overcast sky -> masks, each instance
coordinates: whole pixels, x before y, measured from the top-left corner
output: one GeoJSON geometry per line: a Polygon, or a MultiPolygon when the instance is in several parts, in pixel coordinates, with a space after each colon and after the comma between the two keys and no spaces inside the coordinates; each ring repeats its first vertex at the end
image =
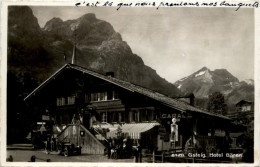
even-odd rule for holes
{"type": "Polygon", "coordinates": [[[121,34],[124,41],[128,42],[133,52],[142,57],[145,64],[156,70],[159,75],[170,82],[174,82],[196,71],[205,66],[212,70],[222,68],[226,69],[240,80],[253,79],[254,75],[254,10],[242,8],[236,12],[234,8],[161,8],[157,11],[156,8],[130,8],[122,7],[118,12],[115,8],[101,7],[96,8],[80,7],[31,7],[35,16],[36,16],[41,27],[43,27],[47,21],[54,17],[59,17],[64,21],[78,18],[84,14],[89,13],[95,13],[97,18],[111,23],[115,30],[121,34]]]}

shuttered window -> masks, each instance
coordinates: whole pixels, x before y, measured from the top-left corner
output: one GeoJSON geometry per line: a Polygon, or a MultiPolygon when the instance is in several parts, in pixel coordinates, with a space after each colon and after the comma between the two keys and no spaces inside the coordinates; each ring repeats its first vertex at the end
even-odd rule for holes
{"type": "Polygon", "coordinates": [[[58,97],[56,101],[56,105],[59,106],[70,105],[75,104],[75,96],[70,96],[66,97],[58,97]]]}
{"type": "Polygon", "coordinates": [[[71,104],[75,104],[75,96],[69,96],[68,99],[68,104],[71,105],[71,104]]]}
{"type": "Polygon", "coordinates": [[[92,93],[91,96],[91,101],[98,101],[98,93],[92,93]]]}
{"type": "Polygon", "coordinates": [[[61,106],[66,104],[65,97],[61,97],[57,98],[57,106],[61,106]]]}

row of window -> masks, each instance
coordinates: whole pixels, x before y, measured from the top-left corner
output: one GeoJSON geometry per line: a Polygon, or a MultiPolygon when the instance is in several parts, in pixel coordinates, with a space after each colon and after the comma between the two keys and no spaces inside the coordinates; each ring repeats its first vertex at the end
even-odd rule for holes
{"type": "MultiPolygon", "coordinates": [[[[108,91],[104,92],[99,92],[88,94],[85,95],[85,102],[86,102],[93,101],[91,102],[104,101],[115,100],[119,99],[118,96],[118,94],[114,91],[108,91]]],[[[57,106],[70,105],[75,104],[75,96],[69,96],[67,97],[58,97],[57,100],[57,106]]]]}
{"type": "Polygon", "coordinates": [[[157,119],[155,114],[154,114],[152,110],[146,109],[140,109],[142,110],[134,111],[130,111],[129,114],[129,121],[132,122],[139,122],[148,121],[152,121],[157,119]]]}
{"type": "MultiPolygon", "coordinates": [[[[145,110],[134,111],[130,111],[128,117],[129,122],[139,122],[150,121],[157,120],[157,118],[155,114],[154,114],[152,110],[144,109],[145,110]]],[[[115,122],[125,122],[125,113],[123,112],[102,112],[101,115],[101,120],[99,121],[104,122],[110,123],[115,122]]]]}
{"type": "MultiPolygon", "coordinates": [[[[114,91],[105,91],[107,92],[103,92],[91,93],[90,96],[90,101],[105,101],[114,100],[118,99],[118,94],[114,91]]],[[[88,101],[89,101],[89,99],[85,99],[88,101]]]]}
{"type": "Polygon", "coordinates": [[[115,122],[125,122],[124,117],[124,112],[102,112],[101,115],[102,122],[110,122],[108,123],[115,122]]]}
{"type": "Polygon", "coordinates": [[[75,96],[69,96],[67,97],[61,97],[57,98],[57,103],[56,101],[57,106],[70,105],[75,104],[75,96]]]}

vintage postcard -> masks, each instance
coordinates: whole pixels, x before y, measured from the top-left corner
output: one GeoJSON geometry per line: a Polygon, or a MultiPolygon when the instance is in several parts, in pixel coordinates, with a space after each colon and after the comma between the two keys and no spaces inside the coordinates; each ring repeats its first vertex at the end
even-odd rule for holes
{"type": "Polygon", "coordinates": [[[1,166],[87,166],[154,166],[171,165],[182,166],[219,166],[224,165],[259,166],[259,78],[259,41],[260,29],[258,0],[238,1],[91,1],[84,0],[68,1],[11,1],[3,0],[1,8],[1,140],[1,166]]]}

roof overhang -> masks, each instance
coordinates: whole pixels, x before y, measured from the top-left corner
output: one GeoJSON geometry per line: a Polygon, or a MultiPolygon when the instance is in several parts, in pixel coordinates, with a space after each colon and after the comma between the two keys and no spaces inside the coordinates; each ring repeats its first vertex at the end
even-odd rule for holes
{"type": "Polygon", "coordinates": [[[59,75],[64,71],[67,69],[72,69],[84,73],[82,74],[87,74],[98,78],[118,86],[129,91],[137,93],[152,99],[159,102],[164,105],[182,112],[186,112],[188,111],[195,112],[225,119],[231,120],[231,119],[225,116],[212,113],[203,110],[180,101],[169,97],[160,93],[128,82],[117,79],[112,77],[106,76],[100,73],[72,64],[66,64],[56,72],[40,85],[34,90],[24,99],[25,101],[37,94],[40,90],[48,84],[59,75]]]}

